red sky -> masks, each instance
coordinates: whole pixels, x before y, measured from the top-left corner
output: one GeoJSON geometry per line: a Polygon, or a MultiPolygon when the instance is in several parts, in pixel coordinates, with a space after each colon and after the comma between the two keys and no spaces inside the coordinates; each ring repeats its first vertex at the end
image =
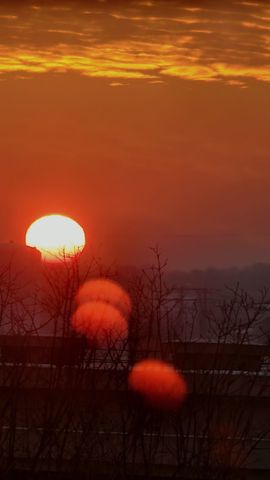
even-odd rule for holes
{"type": "Polygon", "coordinates": [[[0,132],[1,184],[0,241],[23,241],[25,230],[33,220],[47,213],[63,213],[71,216],[84,226],[90,244],[108,258],[127,264],[142,263],[148,258],[148,246],[159,244],[172,268],[242,265],[260,261],[270,261],[269,183],[270,175],[270,89],[270,8],[267,3],[248,1],[223,2],[205,1],[127,1],[0,2],[0,132]]]}

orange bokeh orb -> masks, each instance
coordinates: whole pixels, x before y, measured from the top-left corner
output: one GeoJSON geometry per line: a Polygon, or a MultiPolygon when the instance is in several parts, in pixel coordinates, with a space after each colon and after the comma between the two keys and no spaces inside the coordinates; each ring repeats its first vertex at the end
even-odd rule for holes
{"type": "Polygon", "coordinates": [[[88,339],[94,342],[98,347],[107,347],[111,346],[117,342],[126,338],[128,333],[128,328],[126,320],[122,314],[114,307],[106,303],[99,301],[91,301],[93,302],[84,303],[77,308],[72,318],[72,326],[77,332],[86,335],[88,339]]]}
{"type": "Polygon", "coordinates": [[[146,359],[135,364],[130,373],[128,378],[129,388],[141,395],[149,406],[161,409],[174,409],[180,406],[187,396],[187,386],[184,378],[170,365],[162,361],[154,359],[146,359]]]}
{"type": "Polygon", "coordinates": [[[131,311],[131,301],[129,296],[125,290],[121,286],[114,282],[108,279],[97,279],[93,280],[90,280],[84,283],[79,289],[77,296],[77,300],[78,304],[82,304],[86,302],[93,301],[101,301],[109,304],[118,309],[124,316],[128,317],[131,311]]]}

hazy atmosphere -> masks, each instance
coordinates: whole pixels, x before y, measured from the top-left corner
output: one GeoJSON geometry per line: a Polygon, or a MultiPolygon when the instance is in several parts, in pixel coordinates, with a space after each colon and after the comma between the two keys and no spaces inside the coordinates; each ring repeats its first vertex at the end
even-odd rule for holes
{"type": "Polygon", "coordinates": [[[270,0],[0,0],[0,400],[0,480],[270,480],[270,249],[270,0]]]}
{"type": "Polygon", "coordinates": [[[158,244],[173,269],[242,266],[258,262],[270,262],[269,182],[270,112],[269,94],[270,82],[270,7],[268,2],[238,1],[106,1],[45,1],[40,2],[28,1],[2,1],[0,5],[0,83],[1,189],[0,242],[12,241],[23,242],[26,229],[33,220],[48,213],[59,213],[73,217],[84,227],[88,245],[110,260],[126,264],[142,264],[149,259],[149,247],[158,244]]]}

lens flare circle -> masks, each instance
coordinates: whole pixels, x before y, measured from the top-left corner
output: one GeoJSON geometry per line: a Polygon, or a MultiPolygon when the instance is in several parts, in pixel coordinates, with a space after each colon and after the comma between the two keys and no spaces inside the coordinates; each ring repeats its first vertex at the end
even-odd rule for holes
{"type": "Polygon", "coordinates": [[[84,303],[77,308],[72,318],[72,327],[79,333],[86,335],[89,340],[94,342],[97,346],[104,347],[111,346],[115,343],[127,337],[128,331],[128,326],[125,317],[114,307],[106,303],[99,301],[91,301],[93,302],[84,303]]]}
{"type": "Polygon", "coordinates": [[[138,393],[144,398],[146,404],[152,407],[167,410],[178,408],[184,401],[187,395],[187,386],[185,380],[182,375],[175,370],[172,366],[162,361],[154,359],[146,359],[135,364],[130,373],[128,380],[129,388],[138,393]]]}
{"type": "Polygon", "coordinates": [[[101,279],[90,280],[84,283],[79,289],[77,295],[77,303],[82,304],[91,301],[99,301],[107,303],[118,309],[125,317],[129,316],[131,312],[131,301],[129,296],[127,292],[119,285],[117,283],[110,280],[101,278],[101,279]]]}
{"type": "Polygon", "coordinates": [[[74,220],[66,216],[58,214],[52,214],[39,218],[31,224],[26,233],[25,242],[27,246],[34,247],[40,251],[43,259],[47,261],[54,261],[61,260],[64,258],[72,258],[82,251],[85,245],[85,236],[83,228],[74,220]]]}

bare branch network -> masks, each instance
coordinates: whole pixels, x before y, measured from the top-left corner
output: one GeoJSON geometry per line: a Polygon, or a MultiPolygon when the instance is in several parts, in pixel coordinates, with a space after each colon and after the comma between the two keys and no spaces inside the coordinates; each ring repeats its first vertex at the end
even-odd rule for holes
{"type": "Polygon", "coordinates": [[[262,478],[269,465],[270,431],[269,332],[266,327],[269,316],[269,293],[266,288],[252,297],[238,286],[222,291],[173,287],[166,284],[166,263],[155,248],[153,265],[140,271],[133,271],[124,275],[105,268],[93,259],[87,267],[80,265],[79,259],[51,268],[46,267],[33,278],[33,270],[18,272],[11,263],[2,266],[0,272],[0,345],[1,349],[0,370],[0,471],[3,478],[70,478],[77,474],[82,478],[168,478],[214,480],[262,478]],[[75,297],[79,287],[87,278],[111,278],[120,282],[129,293],[133,305],[127,339],[114,342],[101,349],[72,330],[71,318],[75,308],[75,297]],[[149,408],[140,397],[129,390],[127,378],[133,364],[142,358],[159,358],[171,363],[182,372],[187,382],[189,394],[186,402],[179,409],[166,411],[149,408]]]}

